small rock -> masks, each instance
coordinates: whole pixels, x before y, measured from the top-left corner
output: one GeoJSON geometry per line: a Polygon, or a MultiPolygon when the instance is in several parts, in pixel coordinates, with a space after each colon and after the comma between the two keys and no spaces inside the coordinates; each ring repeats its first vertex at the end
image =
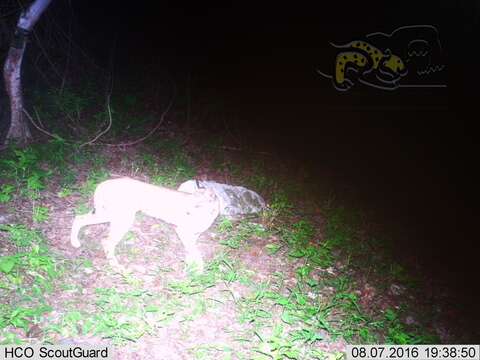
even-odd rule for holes
{"type": "Polygon", "coordinates": [[[392,284],[390,287],[390,293],[395,296],[397,296],[401,295],[404,291],[405,290],[404,287],[401,286],[396,284],[392,284]]]}
{"type": "Polygon", "coordinates": [[[265,201],[260,195],[253,191],[240,186],[235,186],[209,181],[202,181],[188,180],[179,186],[178,191],[193,193],[202,188],[211,189],[215,194],[219,200],[220,204],[220,214],[228,216],[233,216],[258,213],[264,209],[266,205],[265,201]]]}
{"type": "Polygon", "coordinates": [[[405,318],[405,324],[410,325],[417,325],[418,323],[414,317],[410,315],[405,318]]]}

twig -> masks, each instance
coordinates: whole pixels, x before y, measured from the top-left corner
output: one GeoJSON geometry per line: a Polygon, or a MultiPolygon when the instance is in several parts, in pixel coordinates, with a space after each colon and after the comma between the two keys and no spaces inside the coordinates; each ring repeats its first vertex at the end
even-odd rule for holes
{"type": "Polygon", "coordinates": [[[107,133],[110,129],[113,121],[112,118],[110,102],[112,91],[113,93],[114,75],[114,56],[116,45],[116,36],[115,38],[110,53],[110,57],[109,61],[110,65],[110,83],[108,88],[107,86],[106,101],[106,106],[108,114],[108,124],[106,128],[98,133],[93,139],[84,143],[79,146],[80,149],[84,146],[93,144],[97,140],[102,136],[107,133]]]}
{"type": "Polygon", "coordinates": [[[38,125],[36,123],[33,119],[33,118],[24,107],[23,109],[22,109],[24,113],[37,130],[53,138],[58,139],[58,136],[51,133],[44,129],[38,125]]]}
{"type": "Polygon", "coordinates": [[[130,146],[135,145],[139,143],[144,141],[157,131],[164,121],[167,114],[173,105],[174,101],[176,97],[176,88],[175,84],[172,79],[173,89],[173,93],[168,105],[166,109],[165,109],[160,117],[160,119],[156,125],[144,136],[136,140],[128,142],[118,144],[102,143],[98,145],[101,145],[109,146],[113,147],[130,146]]]}
{"type": "MultiPolygon", "coordinates": [[[[66,60],[65,67],[63,73],[63,77],[61,83],[60,90],[60,94],[62,94],[66,84],[67,75],[70,69],[70,64],[72,53],[72,42],[68,41],[67,59],[66,60]]],[[[72,22],[71,19],[68,23],[68,31],[69,39],[71,39],[72,33],[72,22]]],[[[72,8],[71,3],[68,4],[71,6],[69,6],[71,14],[69,15],[72,15],[72,8]]],[[[70,17],[73,18],[73,16],[70,17]]]]}
{"type": "Polygon", "coordinates": [[[226,150],[233,151],[246,152],[258,154],[263,155],[271,156],[272,154],[268,152],[260,151],[255,151],[243,149],[238,147],[226,146],[220,146],[219,148],[226,150]]]}
{"type": "Polygon", "coordinates": [[[45,129],[45,127],[41,120],[41,119],[36,107],[33,107],[35,114],[37,120],[40,127],[44,129],[45,129]]]}
{"type": "Polygon", "coordinates": [[[113,121],[112,120],[111,110],[110,103],[111,91],[107,96],[107,107],[108,117],[109,121],[107,126],[104,130],[99,132],[93,139],[84,143],[79,146],[80,149],[84,146],[93,144],[93,143],[110,130],[113,121]]]}

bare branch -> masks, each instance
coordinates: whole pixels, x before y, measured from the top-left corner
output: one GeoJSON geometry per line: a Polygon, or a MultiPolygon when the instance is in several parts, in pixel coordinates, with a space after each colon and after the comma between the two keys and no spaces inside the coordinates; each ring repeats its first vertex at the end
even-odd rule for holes
{"type": "Polygon", "coordinates": [[[113,146],[132,146],[144,141],[152,135],[157,131],[164,121],[167,114],[171,108],[174,102],[174,100],[176,96],[176,90],[175,90],[166,109],[164,110],[157,124],[144,136],[136,140],[129,142],[117,144],[104,144],[102,145],[113,146]]]}
{"type": "Polygon", "coordinates": [[[110,103],[111,93],[107,94],[107,107],[108,117],[109,121],[107,126],[104,130],[100,132],[91,140],[84,143],[79,146],[81,148],[84,146],[93,144],[93,143],[110,130],[112,123],[112,117],[110,103]]]}
{"type": "MultiPolygon", "coordinates": [[[[33,119],[33,118],[26,109],[23,108],[23,112],[30,121],[35,128],[41,132],[53,138],[57,138],[59,137],[49,132],[37,124],[36,123],[33,119]]],[[[38,114],[37,115],[38,117],[38,114]]]]}

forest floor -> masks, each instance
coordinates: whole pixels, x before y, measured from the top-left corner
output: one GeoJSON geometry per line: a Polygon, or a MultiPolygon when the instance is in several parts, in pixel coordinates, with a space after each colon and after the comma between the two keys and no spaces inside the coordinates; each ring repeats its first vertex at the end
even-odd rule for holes
{"type": "Polygon", "coordinates": [[[212,138],[202,141],[184,137],[178,129],[170,129],[161,140],[149,141],[130,147],[73,147],[60,140],[44,141],[23,149],[10,149],[2,153],[0,190],[0,343],[55,344],[111,346],[117,359],[341,359],[348,344],[383,344],[467,343],[479,338],[465,325],[459,305],[451,301],[448,290],[420,276],[415,270],[396,261],[379,225],[364,212],[341,201],[332,189],[317,183],[315,190],[303,171],[271,154],[228,148],[226,139],[212,138]],[[206,263],[204,273],[189,272],[184,263],[185,252],[171,225],[139,213],[132,229],[117,248],[117,256],[128,271],[120,272],[110,268],[99,241],[108,234],[108,224],[88,226],[81,233],[81,249],[72,248],[69,239],[73,217],[92,208],[92,194],[97,184],[106,178],[125,176],[172,188],[193,177],[248,187],[264,196],[270,206],[259,216],[235,220],[220,217],[199,239],[199,246],[206,263]]]}

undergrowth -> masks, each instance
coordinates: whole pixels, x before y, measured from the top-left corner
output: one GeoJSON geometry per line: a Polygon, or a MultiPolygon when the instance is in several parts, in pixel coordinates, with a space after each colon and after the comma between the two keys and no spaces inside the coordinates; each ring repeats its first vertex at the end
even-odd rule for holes
{"type": "MultiPolygon", "coordinates": [[[[342,354],[320,350],[319,344],[326,342],[413,344],[439,342],[418,324],[408,325],[401,320],[411,310],[407,307],[379,309],[373,298],[371,308],[363,299],[359,279],[370,279],[368,274],[379,274],[408,288],[414,283],[403,268],[391,259],[374,239],[361,235],[362,218],[360,213],[330,202],[319,204],[324,222],[321,227],[307,216],[300,216],[294,198],[300,193],[298,186],[291,186],[270,176],[264,163],[258,162],[250,169],[248,164],[232,163],[227,170],[225,158],[212,154],[212,167],[229,171],[237,182],[242,182],[268,197],[269,205],[258,217],[238,221],[226,218],[219,219],[216,230],[222,250],[208,263],[203,274],[192,273],[184,278],[167,281],[163,289],[152,290],[148,284],[134,276],[102,273],[117,283],[86,291],[80,278],[70,276],[71,269],[81,269],[88,274],[94,271],[90,260],[58,259],[44,238],[52,234],[48,224],[59,214],[51,214],[48,204],[52,196],[68,200],[77,213],[84,213],[97,185],[111,176],[109,153],[71,143],[59,137],[24,148],[11,147],[3,153],[0,162],[0,204],[16,219],[16,223],[0,225],[2,250],[0,258],[0,342],[4,344],[27,342],[30,337],[43,341],[80,336],[94,335],[106,339],[119,346],[140,341],[145,336],[155,336],[159,329],[176,321],[186,326],[197,319],[228,306],[242,330],[227,331],[230,343],[199,344],[188,350],[194,358],[297,359],[341,358],[342,354]],[[265,262],[278,260],[281,265],[260,282],[252,265],[246,266],[240,259],[252,249],[261,253],[265,262]],[[58,309],[52,317],[51,291],[68,292],[72,300],[58,309]],[[14,216],[19,203],[28,209],[28,216],[14,216]],[[36,228],[45,225],[43,234],[36,228]],[[40,323],[42,331],[34,332],[40,323]]],[[[121,164],[123,173],[135,177],[142,175],[155,184],[175,188],[180,183],[195,176],[200,155],[187,150],[178,139],[163,139],[150,144],[138,155],[122,154],[121,164]]],[[[60,114],[78,127],[85,114],[95,114],[100,122],[104,113],[87,98],[69,91],[51,94],[48,104],[37,110],[43,119],[60,114]]],[[[126,96],[113,106],[116,122],[114,136],[123,134],[122,127],[133,123],[144,124],[148,117],[135,117],[134,110],[140,100],[133,96],[126,96]]],[[[214,143],[207,146],[204,153],[211,154],[214,143]]]]}

